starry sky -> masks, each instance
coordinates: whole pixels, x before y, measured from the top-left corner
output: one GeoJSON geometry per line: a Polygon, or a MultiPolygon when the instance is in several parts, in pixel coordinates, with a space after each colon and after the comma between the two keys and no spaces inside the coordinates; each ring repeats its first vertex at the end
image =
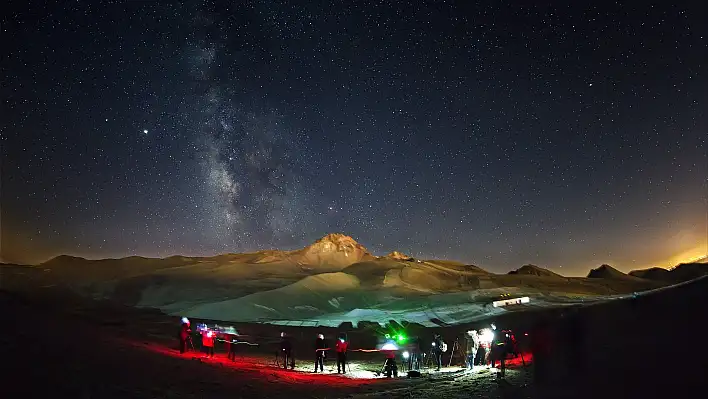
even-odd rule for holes
{"type": "Polygon", "coordinates": [[[657,5],[637,1],[606,5],[602,2],[503,2],[261,1],[213,1],[198,2],[92,1],[10,3],[1,17],[2,53],[0,99],[2,260],[32,264],[62,253],[95,258],[129,256],[208,255],[270,248],[295,249],[333,231],[349,234],[378,256],[396,249],[418,257],[456,259],[502,273],[530,262],[567,275],[585,275],[588,269],[606,262],[624,271],[707,254],[708,32],[702,1],[657,5]]]}

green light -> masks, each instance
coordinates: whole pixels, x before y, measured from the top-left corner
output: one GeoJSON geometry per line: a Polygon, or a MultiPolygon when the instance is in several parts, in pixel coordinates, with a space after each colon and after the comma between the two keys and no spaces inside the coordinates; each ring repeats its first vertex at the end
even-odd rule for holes
{"type": "Polygon", "coordinates": [[[396,340],[400,343],[402,343],[406,341],[406,336],[402,334],[398,334],[400,335],[397,335],[396,340]]]}

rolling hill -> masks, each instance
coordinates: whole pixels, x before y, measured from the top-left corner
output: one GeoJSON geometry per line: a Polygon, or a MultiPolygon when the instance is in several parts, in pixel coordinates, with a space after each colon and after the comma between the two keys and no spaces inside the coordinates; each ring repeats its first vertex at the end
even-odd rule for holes
{"type": "Polygon", "coordinates": [[[162,259],[135,256],[119,259],[92,260],[69,256],[60,256],[36,266],[18,266],[2,269],[17,277],[9,281],[21,281],[25,287],[31,281],[38,286],[63,286],[90,297],[116,301],[130,306],[156,308],[171,314],[182,314],[197,318],[237,321],[306,322],[377,321],[388,318],[413,319],[423,324],[435,320],[451,324],[503,311],[491,308],[491,302],[503,295],[531,296],[534,306],[558,306],[571,303],[585,303],[661,287],[705,273],[705,266],[681,265],[671,271],[645,270],[625,274],[607,265],[592,270],[586,278],[568,278],[535,265],[525,265],[507,274],[493,274],[477,266],[449,260],[421,260],[396,251],[384,256],[376,257],[351,237],[341,234],[329,234],[303,248],[291,251],[271,250],[240,254],[232,253],[209,257],[174,256],[162,259]]]}
{"type": "Polygon", "coordinates": [[[511,271],[507,274],[514,275],[512,274],[521,275],[532,275],[541,277],[564,278],[566,278],[558,274],[546,269],[539,267],[535,265],[527,264],[516,270],[511,271]]]}

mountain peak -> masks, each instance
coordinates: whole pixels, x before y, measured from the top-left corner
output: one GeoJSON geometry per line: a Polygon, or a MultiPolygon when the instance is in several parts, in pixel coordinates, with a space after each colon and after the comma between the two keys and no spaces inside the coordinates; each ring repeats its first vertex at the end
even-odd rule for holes
{"type": "Polygon", "coordinates": [[[86,261],[87,259],[80,257],[73,256],[69,255],[60,255],[46,261],[40,264],[47,266],[48,265],[49,266],[59,264],[82,261],[86,261]]]}
{"type": "Polygon", "coordinates": [[[338,246],[354,246],[361,245],[357,241],[350,236],[340,233],[329,233],[321,238],[314,242],[311,246],[316,244],[323,243],[329,243],[334,244],[338,246]]]}
{"type": "Polygon", "coordinates": [[[622,278],[631,277],[626,274],[618,270],[607,264],[604,264],[599,267],[595,269],[591,269],[591,270],[588,274],[587,278],[622,278]]]}
{"type": "Polygon", "coordinates": [[[330,233],[319,239],[312,244],[298,251],[301,263],[313,265],[327,265],[339,268],[364,260],[373,258],[366,248],[351,237],[340,233],[330,233]]]}
{"type": "Polygon", "coordinates": [[[389,258],[396,260],[405,261],[410,261],[414,260],[414,258],[398,251],[393,251],[385,256],[389,258]]]}
{"type": "Polygon", "coordinates": [[[507,274],[532,275],[543,277],[563,277],[563,276],[541,267],[531,264],[527,264],[516,270],[512,270],[507,274]]]}

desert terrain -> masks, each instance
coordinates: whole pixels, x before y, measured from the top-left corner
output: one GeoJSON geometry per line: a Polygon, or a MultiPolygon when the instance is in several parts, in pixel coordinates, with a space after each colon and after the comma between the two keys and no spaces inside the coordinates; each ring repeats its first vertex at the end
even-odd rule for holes
{"type": "MultiPolygon", "coordinates": [[[[370,348],[380,330],[373,324],[364,324],[348,330],[353,350],[350,354],[350,373],[347,377],[334,375],[332,360],[327,361],[325,374],[312,374],[312,340],[318,332],[331,339],[342,329],[314,327],[282,327],[269,324],[236,323],[240,333],[259,346],[244,346],[235,362],[229,361],[218,345],[215,359],[205,359],[200,352],[177,353],[175,336],[180,320],[155,309],[140,309],[106,300],[91,300],[59,286],[0,292],[0,310],[7,328],[0,341],[0,349],[9,365],[3,373],[3,393],[11,397],[136,397],[187,398],[208,397],[409,398],[560,398],[575,397],[592,398],[663,397],[679,392],[700,392],[705,389],[706,359],[701,354],[700,340],[693,334],[701,323],[694,304],[706,303],[708,278],[699,278],[682,284],[636,296],[575,308],[583,321],[582,336],[569,337],[564,326],[568,308],[558,309],[540,308],[522,312],[511,312],[493,320],[498,324],[518,332],[531,331],[536,320],[543,317],[552,323],[551,383],[541,386],[533,385],[533,356],[528,353],[525,341],[520,340],[525,362],[513,358],[505,379],[497,382],[494,369],[478,368],[474,374],[461,371],[459,357],[443,356],[443,364],[453,364],[438,373],[425,369],[421,378],[386,380],[375,375],[383,357],[378,353],[356,352],[360,348],[370,348]],[[272,364],[278,333],[283,329],[294,335],[298,368],[294,371],[281,370],[272,364]]],[[[412,324],[394,326],[426,340],[438,332],[450,343],[468,328],[488,325],[489,319],[465,325],[430,328],[412,324]]]]}
{"type": "Polygon", "coordinates": [[[478,267],[452,261],[415,259],[399,252],[375,257],[350,237],[335,233],[297,251],[268,251],[201,258],[176,256],[164,259],[130,258],[98,260],[61,256],[38,265],[3,265],[0,269],[0,305],[6,326],[0,345],[13,366],[3,376],[8,397],[36,397],[64,395],[75,397],[191,397],[434,398],[477,397],[494,398],[605,397],[655,397],[683,389],[702,389],[706,366],[698,338],[691,340],[699,319],[694,306],[705,303],[708,292],[705,263],[684,264],[670,270],[649,269],[625,274],[605,264],[590,271],[587,278],[568,278],[530,264],[505,274],[492,274],[478,267]],[[421,378],[383,379],[379,374],[383,355],[372,350],[387,331],[401,331],[426,343],[439,332],[452,348],[443,358],[444,369],[437,373],[426,367],[421,378]],[[472,374],[462,370],[462,351],[453,349],[456,338],[463,344],[466,329],[487,327],[492,322],[516,332],[523,357],[511,359],[505,380],[495,380],[497,370],[479,366],[472,374]],[[215,359],[205,359],[199,349],[180,355],[175,346],[180,317],[186,315],[197,321],[235,325],[245,345],[239,347],[237,361],[229,361],[219,343],[215,359]],[[312,374],[312,339],[321,333],[332,342],[340,332],[347,332],[351,345],[348,375],[338,376],[332,360],[327,360],[325,374],[312,374]],[[551,383],[542,386],[533,383],[534,363],[527,336],[541,318],[552,325],[551,383]],[[297,364],[295,372],[275,367],[274,360],[281,331],[292,336],[297,364]],[[499,308],[492,306],[494,299],[529,296],[528,304],[499,308]],[[582,334],[567,332],[567,323],[580,315],[582,334]],[[42,382],[34,384],[11,383],[19,380],[42,382]]]}
{"type": "Polygon", "coordinates": [[[375,322],[384,323],[393,320],[431,327],[470,323],[510,311],[593,303],[617,298],[690,280],[703,274],[706,267],[682,265],[672,270],[652,269],[623,273],[605,264],[591,271],[586,278],[565,277],[534,265],[525,265],[506,274],[494,274],[476,266],[453,261],[415,259],[399,252],[376,257],[351,237],[341,234],[330,234],[304,248],[292,251],[269,250],[253,253],[197,257],[174,256],[162,259],[131,257],[119,259],[92,260],[69,256],[60,256],[33,266],[3,265],[0,286],[11,290],[26,285],[33,287],[62,287],[89,298],[109,300],[133,307],[158,309],[167,314],[209,320],[243,323],[266,323],[282,325],[336,327],[343,323],[375,322]],[[497,298],[529,296],[531,302],[522,307],[496,308],[491,304],[497,298]]]}

